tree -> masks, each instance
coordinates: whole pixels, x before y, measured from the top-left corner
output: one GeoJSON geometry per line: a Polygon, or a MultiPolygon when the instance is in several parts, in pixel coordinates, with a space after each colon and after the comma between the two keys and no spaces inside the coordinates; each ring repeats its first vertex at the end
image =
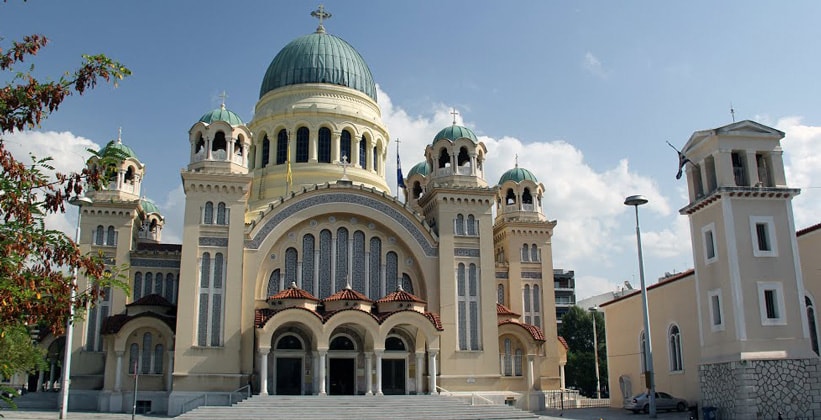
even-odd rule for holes
{"type": "Polygon", "coordinates": [[[574,306],[562,317],[562,322],[559,328],[559,335],[563,337],[568,344],[568,359],[565,368],[566,385],[578,389],[585,395],[595,396],[596,384],[593,341],[593,316],[596,316],[596,330],[598,350],[600,385],[602,387],[606,386],[607,374],[605,332],[605,324],[603,314],[599,312],[590,312],[578,307],[574,306]]]}
{"type": "MultiPolygon", "coordinates": [[[[64,75],[55,81],[41,82],[31,75],[33,65],[25,71],[16,71],[16,67],[35,55],[49,42],[41,34],[23,37],[23,42],[13,42],[7,50],[0,42],[0,71],[8,73],[10,81],[0,88],[0,233],[0,357],[3,361],[0,370],[1,375],[36,369],[38,352],[25,331],[31,326],[46,328],[55,334],[62,334],[71,306],[80,311],[90,302],[96,302],[105,286],[125,287],[117,276],[109,276],[101,256],[82,254],[77,244],[63,232],[46,228],[44,220],[47,214],[65,212],[68,199],[81,194],[88,188],[100,188],[107,174],[86,169],[79,173],[64,174],[55,173],[48,157],[31,157],[31,164],[25,164],[13,156],[4,146],[2,134],[36,127],[70,95],[81,94],[95,87],[98,82],[115,82],[130,74],[130,70],[103,55],[84,55],[79,68],[64,75]],[[89,281],[90,287],[84,290],[75,290],[76,298],[72,300],[72,271],[77,268],[89,281]]],[[[114,154],[101,157],[104,164],[123,158],[114,154]]]]}

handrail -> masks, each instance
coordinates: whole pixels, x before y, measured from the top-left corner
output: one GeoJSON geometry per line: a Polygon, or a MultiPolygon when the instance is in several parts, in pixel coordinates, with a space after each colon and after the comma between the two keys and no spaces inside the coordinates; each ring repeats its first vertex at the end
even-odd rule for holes
{"type": "Polygon", "coordinates": [[[239,388],[233,391],[229,394],[229,402],[228,406],[233,405],[233,395],[236,393],[240,393],[242,390],[247,389],[247,397],[244,398],[250,398],[251,394],[251,388],[250,384],[239,388]]]}
{"type": "Polygon", "coordinates": [[[207,405],[207,393],[204,393],[192,399],[185,402],[183,402],[181,409],[181,413],[183,413],[187,412],[186,407],[189,403],[192,403],[200,399],[203,399],[204,401],[202,405],[207,405]]]}
{"type": "MultiPolygon", "coordinates": [[[[475,400],[476,396],[480,399],[485,401],[491,405],[498,405],[494,401],[480,395],[474,392],[475,393],[471,393],[471,406],[472,406],[476,405],[475,400]]],[[[437,385],[435,388],[440,391],[440,394],[444,392],[450,396],[454,396],[453,392],[447,390],[437,385]]]]}

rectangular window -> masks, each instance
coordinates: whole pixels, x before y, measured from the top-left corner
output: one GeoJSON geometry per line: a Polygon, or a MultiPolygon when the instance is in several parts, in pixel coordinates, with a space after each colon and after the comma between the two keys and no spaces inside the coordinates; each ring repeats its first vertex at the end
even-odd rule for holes
{"type": "Polygon", "coordinates": [[[783,292],[783,287],[781,282],[758,282],[759,304],[762,325],[766,326],[775,325],[786,325],[785,306],[783,292]]]}
{"type": "Polygon", "coordinates": [[[717,260],[717,256],[715,236],[715,227],[713,223],[712,223],[702,228],[702,232],[704,241],[704,254],[705,262],[709,264],[717,260]]]}
{"type": "Polygon", "coordinates": [[[724,330],[722,305],[721,298],[721,289],[716,289],[708,291],[709,302],[710,302],[709,306],[711,325],[711,331],[715,332],[724,330]]]}
{"type": "Polygon", "coordinates": [[[751,216],[750,219],[752,240],[753,252],[754,256],[759,257],[773,257],[777,256],[777,244],[774,227],[773,216],[751,216]]]}
{"type": "Polygon", "coordinates": [[[480,325],[479,302],[479,294],[478,285],[480,284],[478,268],[475,264],[471,263],[466,267],[464,263],[459,263],[457,267],[457,305],[459,349],[465,351],[470,350],[477,351],[482,349],[480,333],[481,329],[480,325]]]}

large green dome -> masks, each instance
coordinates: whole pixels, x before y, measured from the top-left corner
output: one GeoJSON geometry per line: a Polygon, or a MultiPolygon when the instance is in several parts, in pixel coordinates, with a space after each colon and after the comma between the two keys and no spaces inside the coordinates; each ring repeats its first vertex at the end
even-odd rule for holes
{"type": "Polygon", "coordinates": [[[241,118],[235,113],[225,108],[224,104],[219,108],[215,109],[203,115],[198,121],[208,124],[210,124],[216,121],[223,121],[228,123],[229,125],[234,126],[243,125],[241,118]]]}
{"type": "Polygon", "coordinates": [[[119,140],[112,140],[99,152],[100,156],[112,156],[123,159],[132,158],[137,159],[135,152],[129,147],[124,144],[119,140]]]}
{"type": "Polygon", "coordinates": [[[538,180],[533,173],[526,169],[518,167],[518,164],[516,167],[505,172],[501,177],[497,185],[503,185],[506,181],[511,180],[517,183],[521,182],[525,180],[529,180],[533,182],[538,184],[538,180]]]}
{"type": "Polygon", "coordinates": [[[140,201],[140,204],[145,213],[148,214],[155,213],[160,214],[160,212],[158,206],[151,200],[147,198],[143,197],[140,201]]]}
{"type": "Polygon", "coordinates": [[[434,138],[433,142],[444,138],[449,140],[454,141],[460,138],[466,138],[470,139],[473,143],[478,143],[477,138],[473,131],[466,127],[454,124],[439,131],[434,138]]]}
{"type": "Polygon", "coordinates": [[[340,38],[320,31],[300,37],[292,41],[281,50],[272,61],[267,70],[260,89],[260,98],[270,91],[285,86],[307,83],[325,83],[349,87],[364,93],[376,101],[377,97],[375,84],[370,70],[363,58],[350,44],[340,38]]]}
{"type": "Polygon", "coordinates": [[[430,169],[428,165],[427,161],[422,161],[413,166],[408,173],[407,177],[409,178],[413,175],[417,174],[421,175],[425,177],[430,173],[430,169]]]}

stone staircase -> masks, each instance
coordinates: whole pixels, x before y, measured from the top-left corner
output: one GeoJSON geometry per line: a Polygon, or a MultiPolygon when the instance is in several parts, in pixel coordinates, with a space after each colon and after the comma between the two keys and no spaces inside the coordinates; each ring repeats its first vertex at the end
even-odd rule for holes
{"type": "Polygon", "coordinates": [[[267,418],[313,420],[339,419],[362,420],[378,419],[427,420],[530,419],[539,418],[532,413],[504,405],[471,405],[455,398],[443,396],[263,396],[258,395],[232,406],[203,406],[181,415],[176,418],[196,420],[216,419],[253,420],[267,418]]]}
{"type": "MultiPolygon", "coordinates": [[[[36,393],[30,392],[13,399],[18,409],[23,410],[53,410],[58,408],[60,393],[58,392],[38,392],[36,393]]],[[[4,402],[0,402],[0,407],[4,408],[8,408],[8,405],[4,402]]]]}

